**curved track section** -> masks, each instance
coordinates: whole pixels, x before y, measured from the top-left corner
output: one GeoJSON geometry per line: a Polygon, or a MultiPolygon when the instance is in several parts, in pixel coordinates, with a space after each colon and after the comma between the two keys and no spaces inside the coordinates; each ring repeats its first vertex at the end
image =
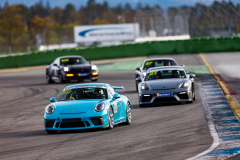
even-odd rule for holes
{"type": "Polygon", "coordinates": [[[194,156],[208,149],[212,144],[212,138],[205,120],[201,97],[199,93],[198,85],[196,85],[196,92],[197,100],[192,104],[176,104],[142,108],[138,107],[138,96],[135,90],[134,71],[101,71],[99,82],[108,83],[112,85],[120,86],[124,86],[125,90],[118,92],[127,96],[130,100],[132,104],[132,124],[128,126],[120,124],[112,130],[104,130],[100,129],[94,130],[86,130],[63,132],[53,135],[49,135],[44,131],[43,122],[43,115],[45,107],[49,102],[49,98],[53,96],[57,97],[60,92],[65,86],[74,84],[74,82],[66,84],[46,84],[45,77],[43,72],[33,73],[18,73],[0,74],[0,159],[91,159],[186,159],[194,156]]]}

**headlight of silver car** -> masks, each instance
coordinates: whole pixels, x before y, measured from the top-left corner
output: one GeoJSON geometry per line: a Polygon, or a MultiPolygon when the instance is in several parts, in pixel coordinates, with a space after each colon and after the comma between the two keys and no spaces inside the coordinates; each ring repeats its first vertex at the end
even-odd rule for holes
{"type": "Polygon", "coordinates": [[[95,110],[95,111],[99,112],[103,110],[104,110],[105,106],[105,104],[101,102],[100,101],[97,105],[96,103],[95,110]]]}
{"type": "Polygon", "coordinates": [[[185,88],[189,87],[189,83],[187,82],[185,82],[181,84],[180,83],[179,88],[185,88]]]}
{"type": "Polygon", "coordinates": [[[147,85],[143,83],[141,87],[142,90],[149,90],[149,87],[147,85]]]}
{"type": "Polygon", "coordinates": [[[49,105],[45,108],[45,112],[48,114],[52,114],[53,113],[55,109],[54,107],[55,106],[49,105]]]}
{"type": "Polygon", "coordinates": [[[64,71],[67,72],[69,71],[69,68],[68,67],[64,67],[64,71]]]}

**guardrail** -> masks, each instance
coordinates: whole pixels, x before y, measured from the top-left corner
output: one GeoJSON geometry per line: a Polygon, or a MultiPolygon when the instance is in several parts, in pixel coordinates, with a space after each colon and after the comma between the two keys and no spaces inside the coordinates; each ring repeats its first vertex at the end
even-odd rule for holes
{"type": "Polygon", "coordinates": [[[35,52],[24,54],[18,54],[0,57],[0,69],[11,68],[25,67],[30,66],[44,65],[52,63],[56,58],[60,56],[73,55],[80,55],[84,57],[88,60],[112,59],[117,58],[133,57],[153,55],[168,54],[196,53],[203,52],[212,52],[235,51],[240,51],[240,37],[225,37],[221,38],[193,38],[189,40],[167,41],[155,41],[142,43],[128,44],[116,46],[102,47],[93,47],[84,49],[80,48],[63,49],[44,51],[35,52]]]}

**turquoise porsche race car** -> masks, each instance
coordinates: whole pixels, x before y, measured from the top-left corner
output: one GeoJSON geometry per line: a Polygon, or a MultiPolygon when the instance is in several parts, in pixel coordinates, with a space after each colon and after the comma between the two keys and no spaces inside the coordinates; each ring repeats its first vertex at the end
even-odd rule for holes
{"type": "Polygon", "coordinates": [[[130,101],[126,96],[116,93],[116,89],[125,89],[121,87],[112,86],[108,84],[98,83],[92,83],[90,84],[82,84],[72,85],[65,88],[60,95],[56,101],[55,97],[50,98],[51,103],[45,108],[44,121],[44,127],[46,132],[50,134],[58,133],[56,131],[71,130],[85,129],[98,128],[107,128],[112,129],[115,124],[122,123],[129,125],[131,124],[131,105],[130,101]]]}

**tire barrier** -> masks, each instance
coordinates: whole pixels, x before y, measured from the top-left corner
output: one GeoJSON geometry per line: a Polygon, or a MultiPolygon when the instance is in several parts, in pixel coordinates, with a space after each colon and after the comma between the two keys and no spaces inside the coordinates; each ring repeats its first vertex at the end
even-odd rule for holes
{"type": "Polygon", "coordinates": [[[25,67],[32,66],[44,65],[52,63],[56,58],[60,56],[73,55],[80,55],[84,57],[88,60],[94,60],[109,59],[122,58],[133,57],[154,55],[167,54],[197,53],[202,52],[202,53],[213,52],[236,51],[240,51],[240,37],[222,37],[220,38],[193,38],[189,40],[167,41],[156,41],[140,43],[130,44],[125,44],[117,46],[100,47],[80,48],[63,49],[44,51],[34,52],[23,54],[18,54],[6,56],[0,58],[0,69],[11,68],[25,67]]]}

